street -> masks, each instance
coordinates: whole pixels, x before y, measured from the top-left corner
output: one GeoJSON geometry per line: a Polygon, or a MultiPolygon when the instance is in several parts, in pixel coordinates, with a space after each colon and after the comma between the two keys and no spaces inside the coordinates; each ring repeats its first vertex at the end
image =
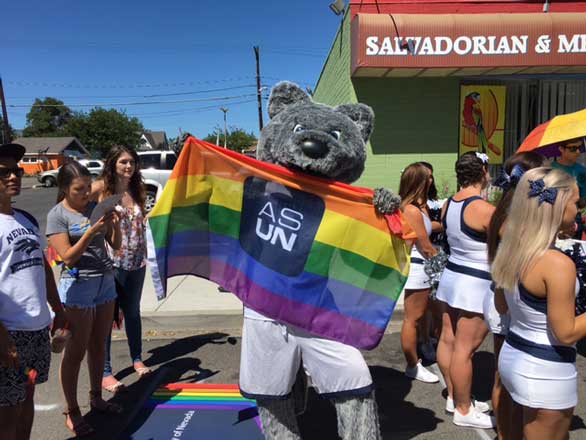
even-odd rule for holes
{"type": "MultiPolygon", "coordinates": [[[[148,316],[143,318],[143,351],[145,363],[156,372],[151,377],[139,381],[131,369],[124,332],[114,331],[112,349],[112,361],[117,377],[127,385],[127,392],[114,398],[125,410],[122,416],[103,416],[90,411],[87,419],[97,431],[94,439],[128,439],[130,434],[142,421],[133,420],[149,396],[159,384],[178,382],[238,383],[240,351],[241,317],[236,314],[201,315],[186,308],[183,313],[176,313],[171,316],[148,316]]],[[[384,439],[489,439],[495,437],[495,432],[459,428],[451,423],[451,418],[444,413],[445,393],[441,384],[425,384],[407,379],[404,375],[404,359],[400,347],[399,337],[401,313],[397,311],[382,342],[376,349],[364,353],[375,382],[382,431],[384,439]]],[[[61,355],[53,355],[49,382],[37,387],[36,400],[36,414],[32,438],[40,440],[54,440],[71,438],[64,425],[63,402],[58,375],[61,355]]],[[[335,439],[336,425],[335,413],[332,405],[311,392],[307,411],[299,420],[304,439],[335,439]]],[[[488,337],[474,358],[474,374],[473,394],[479,400],[489,400],[493,379],[492,339],[488,337]]],[[[37,217],[43,231],[47,212],[55,202],[56,188],[26,188],[16,200],[15,206],[27,210],[37,217]]],[[[570,438],[574,440],[586,438],[586,405],[583,398],[575,411],[570,438]]],[[[80,374],[78,395],[83,413],[89,411],[88,398],[89,384],[85,363],[80,374]]],[[[580,396],[586,396],[586,347],[582,346],[578,358],[580,396]]]]}

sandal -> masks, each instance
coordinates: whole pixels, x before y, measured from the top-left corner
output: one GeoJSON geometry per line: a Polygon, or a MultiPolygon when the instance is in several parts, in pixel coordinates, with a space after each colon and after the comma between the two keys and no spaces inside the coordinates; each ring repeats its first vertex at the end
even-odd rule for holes
{"type": "Polygon", "coordinates": [[[151,374],[152,374],[152,370],[146,366],[144,367],[135,368],[135,371],[138,375],[140,380],[141,379],[151,374]]]}
{"type": "Polygon", "coordinates": [[[107,401],[103,400],[101,396],[101,392],[96,392],[90,391],[90,408],[102,414],[108,414],[117,415],[122,414],[124,410],[120,405],[107,401]],[[99,401],[98,405],[94,404],[99,401]]]}
{"type": "Polygon", "coordinates": [[[126,386],[121,382],[117,381],[111,385],[106,386],[102,385],[102,389],[103,389],[115,395],[118,393],[126,390],[126,386]]]}
{"type": "Polygon", "coordinates": [[[88,424],[81,414],[79,407],[74,407],[76,408],[71,408],[67,411],[62,414],[66,416],[65,423],[66,428],[76,437],[84,437],[92,435],[96,432],[95,431],[92,426],[88,424]],[[77,422],[74,421],[72,414],[76,416],[77,422]],[[71,421],[71,426],[66,422],[71,421]]]}

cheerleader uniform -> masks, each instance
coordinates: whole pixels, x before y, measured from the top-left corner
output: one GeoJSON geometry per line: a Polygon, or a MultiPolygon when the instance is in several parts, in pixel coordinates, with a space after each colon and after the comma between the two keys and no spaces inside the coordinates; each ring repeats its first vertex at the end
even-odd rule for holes
{"type": "MultiPolygon", "coordinates": [[[[520,282],[514,292],[505,292],[511,320],[508,334],[500,354],[498,368],[504,385],[515,402],[528,407],[555,410],[561,410],[575,407],[578,400],[576,360],[576,347],[562,344],[556,339],[547,322],[547,299],[533,296],[520,282]]],[[[578,282],[575,290],[579,290],[578,282]]]]}
{"type": "Polygon", "coordinates": [[[482,314],[484,300],[491,283],[490,269],[487,257],[487,241],[486,234],[472,229],[464,222],[464,211],[469,204],[476,200],[483,200],[478,195],[460,201],[448,200],[443,222],[450,253],[449,259],[441,277],[436,295],[437,299],[446,303],[455,308],[475,313],[482,314]]]}
{"type": "MultiPolygon", "coordinates": [[[[425,259],[419,251],[417,247],[417,243],[415,243],[411,250],[411,263],[410,270],[407,281],[403,289],[416,290],[428,289],[431,287],[429,278],[424,271],[424,263],[425,259]]],[[[430,236],[432,229],[431,219],[422,211],[420,211],[423,219],[426,232],[428,237],[430,236]]]]}
{"type": "Polygon", "coordinates": [[[506,336],[510,321],[509,314],[501,314],[497,311],[494,299],[495,295],[494,290],[494,283],[491,283],[484,300],[483,307],[483,311],[484,319],[491,333],[498,335],[506,336]]]}

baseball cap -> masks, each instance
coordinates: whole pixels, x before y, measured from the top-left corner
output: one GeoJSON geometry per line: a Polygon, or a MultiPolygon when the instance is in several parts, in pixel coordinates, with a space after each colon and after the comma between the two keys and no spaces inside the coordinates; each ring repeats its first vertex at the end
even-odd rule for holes
{"type": "Polygon", "coordinates": [[[19,144],[11,143],[7,143],[9,144],[4,144],[0,146],[0,157],[10,157],[14,159],[18,162],[24,155],[26,151],[25,147],[19,144]]]}

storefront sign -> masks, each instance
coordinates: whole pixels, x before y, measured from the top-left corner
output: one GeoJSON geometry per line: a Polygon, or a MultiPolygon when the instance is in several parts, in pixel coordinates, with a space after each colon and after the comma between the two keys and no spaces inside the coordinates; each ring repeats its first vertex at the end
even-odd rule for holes
{"type": "Polygon", "coordinates": [[[464,85],[460,89],[460,140],[459,155],[472,151],[481,152],[488,155],[490,164],[503,164],[505,110],[506,100],[506,86],[464,85]]]}
{"type": "Polygon", "coordinates": [[[483,67],[586,66],[586,14],[560,14],[487,14],[461,15],[359,14],[354,18],[352,31],[353,71],[362,67],[403,68],[440,68],[483,67]]]}

